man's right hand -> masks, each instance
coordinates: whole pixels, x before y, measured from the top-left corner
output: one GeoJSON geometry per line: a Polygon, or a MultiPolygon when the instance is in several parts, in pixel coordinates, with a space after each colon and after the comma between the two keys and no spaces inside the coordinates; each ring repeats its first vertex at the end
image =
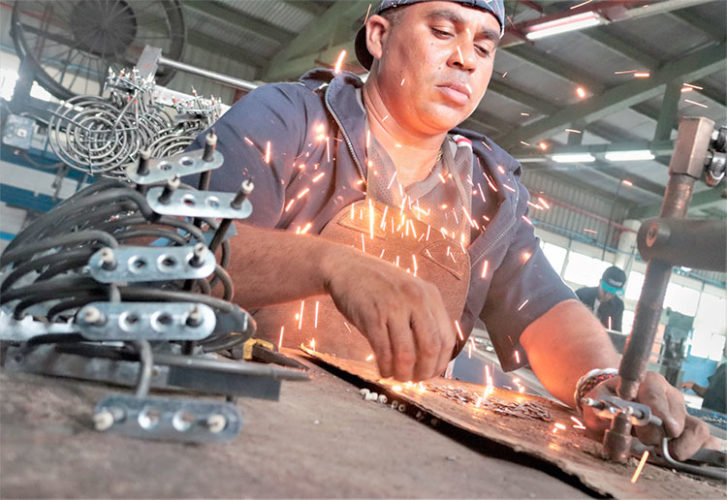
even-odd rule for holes
{"type": "Polygon", "coordinates": [[[400,381],[419,381],[441,374],[450,360],[455,343],[455,335],[452,324],[438,289],[433,285],[421,279],[414,277],[391,264],[356,252],[341,252],[327,260],[324,265],[325,286],[338,308],[367,338],[373,349],[381,376],[386,377],[392,376],[400,381]]]}

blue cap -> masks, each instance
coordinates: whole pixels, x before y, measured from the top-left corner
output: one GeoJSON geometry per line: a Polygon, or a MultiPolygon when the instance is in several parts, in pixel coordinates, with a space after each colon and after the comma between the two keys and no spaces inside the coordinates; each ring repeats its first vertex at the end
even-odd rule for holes
{"type": "Polygon", "coordinates": [[[600,285],[603,290],[614,295],[622,296],[625,293],[623,288],[626,281],[626,276],[623,270],[615,266],[611,266],[603,273],[600,285]]]}
{"type": "MultiPolygon", "coordinates": [[[[482,10],[493,14],[500,24],[500,36],[502,37],[504,33],[505,21],[504,23],[505,13],[503,0],[448,0],[465,6],[482,10]]],[[[358,31],[355,42],[355,49],[357,58],[363,67],[369,70],[373,62],[373,57],[369,52],[366,45],[366,29],[365,25],[358,31]]],[[[388,9],[433,0],[383,0],[372,14],[378,14],[388,9]]]]}

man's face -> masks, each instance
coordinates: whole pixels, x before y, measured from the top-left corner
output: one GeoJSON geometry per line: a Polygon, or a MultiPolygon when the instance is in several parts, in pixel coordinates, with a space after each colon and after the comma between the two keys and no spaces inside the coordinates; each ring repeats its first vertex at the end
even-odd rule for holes
{"type": "Polygon", "coordinates": [[[484,11],[445,1],[430,1],[402,7],[395,23],[383,34],[377,69],[374,76],[387,109],[399,125],[416,134],[429,135],[445,132],[461,123],[474,111],[485,93],[493,70],[495,50],[499,39],[499,23],[493,15],[484,11]]]}
{"type": "Polygon", "coordinates": [[[599,285],[598,291],[598,295],[599,301],[604,303],[610,301],[614,296],[615,295],[606,291],[600,286],[599,285]]]}

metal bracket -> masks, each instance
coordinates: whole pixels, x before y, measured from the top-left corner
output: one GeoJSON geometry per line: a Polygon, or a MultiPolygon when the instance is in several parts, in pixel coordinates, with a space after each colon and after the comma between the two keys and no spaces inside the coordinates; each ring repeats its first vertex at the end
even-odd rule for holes
{"type": "Polygon", "coordinates": [[[47,323],[33,320],[31,316],[26,316],[20,320],[14,319],[12,315],[0,310],[0,340],[5,341],[20,342],[24,342],[34,337],[55,334],[74,334],[78,332],[77,326],[72,323],[47,323]]]}
{"type": "Polygon", "coordinates": [[[148,159],[148,170],[146,174],[142,175],[138,173],[139,166],[137,162],[132,162],[126,166],[125,171],[129,179],[138,184],[143,185],[153,184],[163,182],[176,176],[180,177],[212,170],[219,168],[222,164],[224,160],[223,155],[218,151],[214,151],[210,161],[205,161],[203,157],[205,153],[204,149],[185,152],[162,159],[148,159]]]}
{"type": "Polygon", "coordinates": [[[145,247],[127,246],[116,249],[104,248],[93,254],[89,260],[89,265],[91,276],[98,281],[104,283],[135,282],[163,281],[183,279],[202,279],[211,275],[215,268],[216,264],[215,256],[202,243],[194,246],[172,247],[145,247]]]}
{"type": "Polygon", "coordinates": [[[84,306],[76,315],[76,322],[81,334],[86,338],[92,340],[199,340],[208,336],[213,332],[216,322],[215,312],[208,306],[203,304],[189,303],[154,302],[94,302],[84,306]]]}
{"type": "Polygon", "coordinates": [[[236,193],[222,192],[203,192],[188,190],[177,190],[170,194],[167,200],[162,201],[161,196],[165,189],[161,187],[150,188],[147,194],[147,200],[152,209],[157,213],[165,215],[220,218],[227,219],[246,219],[252,212],[253,208],[250,200],[245,200],[237,207],[235,203],[236,193]]]}
{"type": "Polygon", "coordinates": [[[140,398],[124,395],[114,395],[104,399],[98,403],[94,412],[94,423],[97,430],[115,432],[125,436],[144,439],[207,443],[229,441],[237,435],[242,427],[242,418],[237,408],[230,403],[166,398],[140,398]]]}

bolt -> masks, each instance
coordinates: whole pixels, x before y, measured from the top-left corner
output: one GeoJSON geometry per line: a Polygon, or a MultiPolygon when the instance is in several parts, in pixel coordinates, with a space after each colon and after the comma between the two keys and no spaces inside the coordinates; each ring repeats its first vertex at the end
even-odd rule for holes
{"type": "Polygon", "coordinates": [[[359,392],[362,396],[365,399],[368,395],[370,392],[371,391],[367,388],[361,388],[359,392]]]}
{"type": "Polygon", "coordinates": [[[139,162],[137,170],[137,175],[144,176],[148,175],[149,171],[149,161],[151,154],[150,150],[145,149],[140,151],[139,158],[139,162]]]}
{"type": "Polygon", "coordinates": [[[212,161],[217,141],[217,137],[214,131],[215,130],[211,128],[205,139],[205,145],[204,152],[202,157],[203,161],[208,162],[212,161]]]}
{"type": "Polygon", "coordinates": [[[203,315],[199,307],[195,305],[191,308],[186,320],[186,325],[192,327],[196,327],[200,326],[203,322],[203,315]]]}
{"type": "Polygon", "coordinates": [[[97,431],[104,431],[112,427],[114,423],[114,418],[112,414],[108,410],[104,410],[95,414],[93,417],[94,426],[97,431]]]}
{"type": "Polygon", "coordinates": [[[117,265],[113,250],[108,247],[104,247],[100,252],[100,258],[101,268],[105,270],[110,271],[116,269],[117,265]]]}
{"type": "Polygon", "coordinates": [[[163,204],[168,204],[174,191],[178,188],[181,182],[178,176],[174,176],[174,178],[170,179],[167,183],[161,195],[159,196],[158,201],[163,204]]]}
{"type": "Polygon", "coordinates": [[[381,404],[386,404],[388,400],[387,396],[383,394],[380,394],[378,397],[378,402],[381,404]]]}
{"type": "Polygon", "coordinates": [[[102,326],[106,323],[106,319],[104,315],[98,308],[91,306],[84,308],[81,317],[81,321],[88,325],[102,326]]]}
{"type": "Polygon", "coordinates": [[[399,403],[398,407],[397,408],[399,412],[405,412],[407,407],[406,406],[404,403],[399,403]]]}
{"type": "Polygon", "coordinates": [[[225,416],[220,414],[213,414],[207,419],[206,423],[208,428],[211,432],[216,434],[221,432],[226,426],[227,422],[225,416]]]}
{"type": "Polygon", "coordinates": [[[237,209],[241,208],[244,201],[254,188],[254,184],[250,180],[246,180],[242,182],[240,189],[233,200],[230,204],[231,208],[237,209]]]}
{"type": "Polygon", "coordinates": [[[377,401],[378,399],[378,393],[374,392],[370,392],[364,396],[364,399],[368,401],[377,401]]]}
{"type": "Polygon", "coordinates": [[[190,266],[197,268],[201,267],[204,263],[203,258],[207,251],[207,247],[202,243],[197,243],[193,248],[193,253],[192,257],[189,262],[190,266]]]}

